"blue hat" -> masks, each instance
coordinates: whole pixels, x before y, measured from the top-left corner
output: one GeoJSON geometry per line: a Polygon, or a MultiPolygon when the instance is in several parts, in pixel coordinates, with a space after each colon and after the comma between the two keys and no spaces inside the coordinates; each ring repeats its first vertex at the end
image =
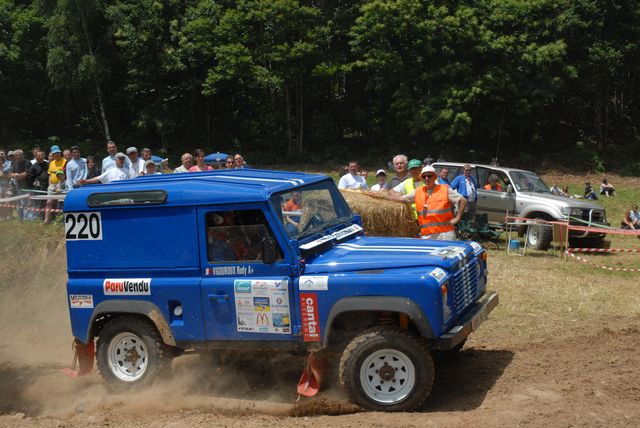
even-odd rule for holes
{"type": "Polygon", "coordinates": [[[51,147],[51,154],[60,153],[61,153],[61,151],[58,145],[54,145],[52,146],[51,147]]]}

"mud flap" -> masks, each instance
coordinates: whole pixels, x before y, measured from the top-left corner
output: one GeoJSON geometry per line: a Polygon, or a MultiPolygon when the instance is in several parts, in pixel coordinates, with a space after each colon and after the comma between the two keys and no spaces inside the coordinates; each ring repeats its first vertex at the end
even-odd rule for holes
{"type": "Polygon", "coordinates": [[[305,359],[305,366],[297,387],[298,394],[310,397],[315,396],[319,390],[325,377],[326,371],[328,367],[328,360],[324,357],[318,357],[315,352],[310,352],[305,359]]]}
{"type": "Polygon", "coordinates": [[[72,367],[63,369],[64,373],[72,377],[78,377],[90,373],[93,369],[95,353],[95,347],[93,338],[86,345],[77,339],[75,339],[71,348],[74,350],[74,355],[72,367]],[[76,365],[78,368],[76,371],[76,365]]]}

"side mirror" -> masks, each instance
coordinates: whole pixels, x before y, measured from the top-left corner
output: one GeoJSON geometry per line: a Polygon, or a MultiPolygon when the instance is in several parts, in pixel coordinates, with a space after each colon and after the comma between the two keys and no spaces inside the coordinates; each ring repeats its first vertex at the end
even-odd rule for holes
{"type": "Polygon", "coordinates": [[[262,259],[263,263],[268,264],[274,264],[277,260],[277,255],[276,244],[274,238],[269,237],[262,240],[262,259]]]}

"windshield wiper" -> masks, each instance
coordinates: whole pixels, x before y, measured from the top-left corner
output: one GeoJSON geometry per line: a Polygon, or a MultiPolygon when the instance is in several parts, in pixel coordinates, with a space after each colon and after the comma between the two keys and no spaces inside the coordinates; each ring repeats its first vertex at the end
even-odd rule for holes
{"type": "Polygon", "coordinates": [[[329,221],[323,225],[323,230],[326,230],[331,227],[344,222],[348,220],[351,217],[337,217],[339,218],[335,218],[329,221]]]}

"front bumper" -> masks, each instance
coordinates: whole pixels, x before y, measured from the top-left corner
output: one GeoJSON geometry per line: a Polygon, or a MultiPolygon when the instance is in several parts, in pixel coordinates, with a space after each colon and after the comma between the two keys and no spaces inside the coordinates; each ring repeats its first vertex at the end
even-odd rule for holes
{"type": "Polygon", "coordinates": [[[497,292],[492,292],[486,296],[481,301],[477,302],[467,315],[461,319],[459,323],[439,338],[435,340],[431,349],[440,350],[448,350],[453,348],[465,340],[472,332],[476,331],[483,322],[487,319],[489,314],[499,303],[499,297],[497,292]]]}

